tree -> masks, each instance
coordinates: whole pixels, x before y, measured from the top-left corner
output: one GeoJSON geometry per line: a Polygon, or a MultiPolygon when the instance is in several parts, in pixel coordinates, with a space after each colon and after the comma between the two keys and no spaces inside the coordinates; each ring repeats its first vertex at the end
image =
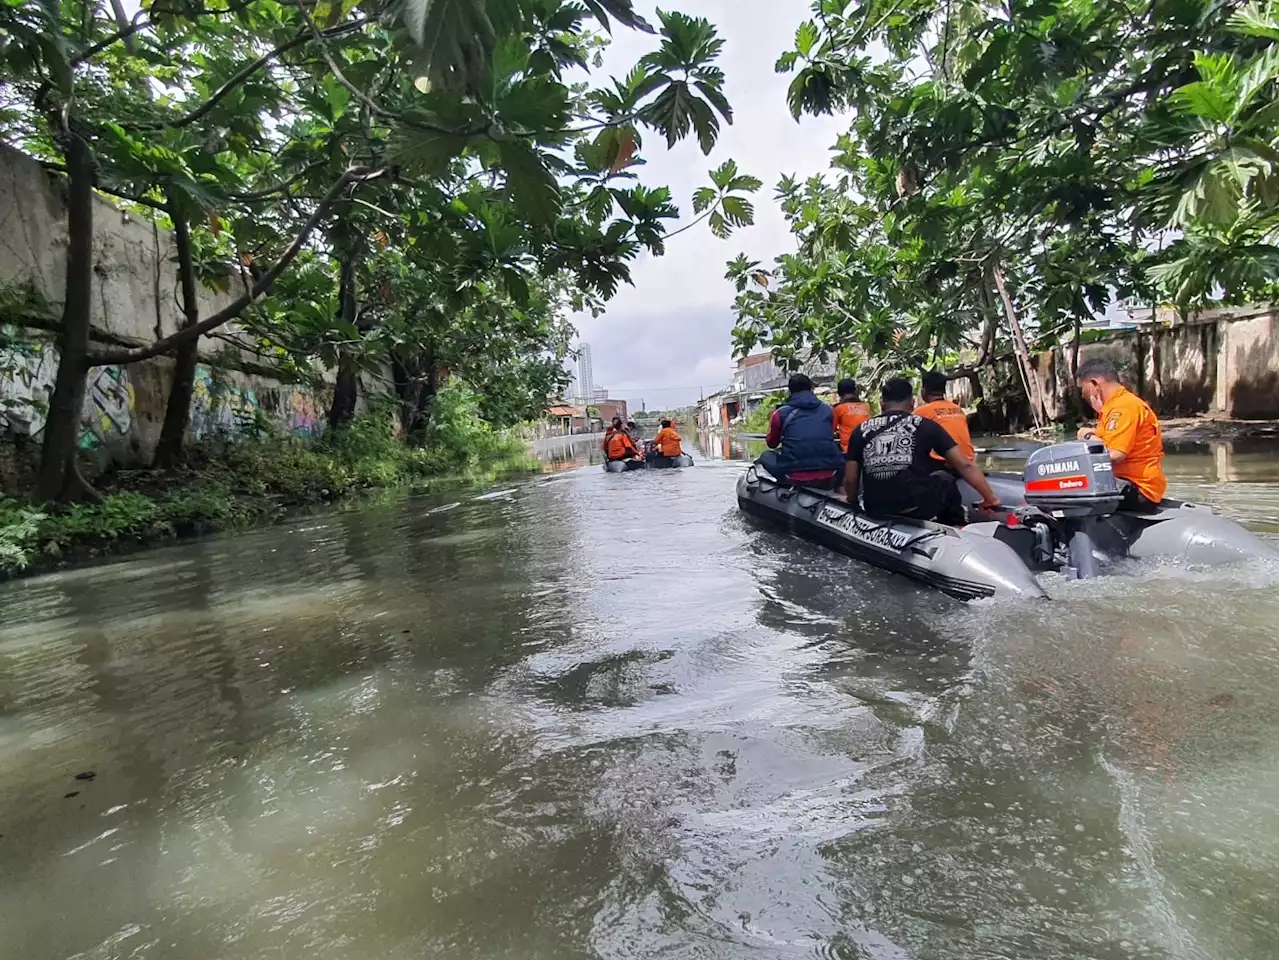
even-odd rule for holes
{"type": "MultiPolygon", "coordinates": [[[[658,46],[625,77],[597,90],[565,81],[565,67],[584,66],[595,39],[583,31],[586,17],[652,32],[627,0],[602,0],[582,6],[557,0],[390,4],[282,4],[274,0],[198,0],[150,5],[126,23],[87,0],[48,1],[0,7],[0,29],[10,41],[1,56],[9,95],[8,134],[63,170],[68,180],[70,242],[61,340],[61,365],[51,402],[36,496],[64,500],[88,491],[75,468],[75,438],[88,368],[175,355],[175,379],[163,433],[162,461],[180,453],[198,340],[235,320],[248,325],[259,351],[286,354],[300,372],[299,345],[340,368],[331,423],[344,423],[354,408],[360,366],[390,355],[408,390],[433,378],[440,344],[468,343],[490,377],[526,376],[546,383],[550,350],[562,335],[548,315],[559,295],[530,311],[531,289],[555,290],[568,279],[582,297],[608,299],[629,276],[627,263],[643,249],[662,254],[667,221],[678,214],[667,188],[634,184],[643,128],[655,131],[670,145],[691,134],[708,153],[731,114],[716,61],[721,44],[709,22],[677,12],[659,13],[658,46]],[[132,348],[90,349],[92,190],[97,187],[144,206],[176,231],[185,322],[177,332],[132,348]],[[286,323],[267,297],[297,259],[308,263],[312,282],[323,256],[335,259],[336,310],[304,309],[286,323]],[[427,307],[411,314],[388,306],[400,291],[378,292],[383,315],[363,309],[387,251],[408,252],[409,297],[427,307]],[[238,283],[239,295],[224,308],[201,318],[194,300],[195,279],[238,283]],[[518,358],[481,330],[501,314],[528,324],[518,358]],[[434,264],[412,251],[419,243],[450,254],[434,264]]],[[[752,220],[744,194],[759,186],[728,164],[718,168],[711,197],[700,191],[695,206],[721,235],[752,220]]],[[[499,407],[508,415],[521,406],[509,396],[499,407]]]]}
{"type": "Polygon", "coordinates": [[[1034,415],[1038,413],[1025,342],[1071,329],[1104,311],[1113,299],[1167,297],[1183,309],[1210,302],[1276,298],[1276,5],[1080,3],[1044,0],[1003,9],[980,3],[882,0],[856,6],[820,0],[776,68],[797,73],[788,93],[793,115],[848,110],[852,126],[838,141],[831,175],[801,185],[785,179],[778,189],[799,248],[767,270],[743,257],[730,263],[730,277],[738,284],[736,345],[742,353],[763,342],[785,363],[811,352],[857,354],[888,369],[941,364],[966,377],[1012,348],[1019,356],[1034,415]]]}

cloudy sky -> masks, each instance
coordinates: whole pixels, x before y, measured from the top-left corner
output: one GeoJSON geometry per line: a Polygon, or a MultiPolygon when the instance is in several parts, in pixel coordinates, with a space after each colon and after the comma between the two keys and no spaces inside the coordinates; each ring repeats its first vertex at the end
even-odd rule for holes
{"type": "MultiPolygon", "coordinates": [[[[642,398],[650,409],[672,408],[698,400],[700,388],[715,389],[730,379],[733,286],[724,280],[725,262],[740,252],[767,263],[793,245],[784,221],[773,200],[773,188],[782,173],[803,177],[827,169],[829,149],[847,122],[833,117],[792,119],[784,97],[792,75],[776,75],[772,67],[779,54],[790,47],[796,26],[808,15],[809,0],[685,0],[669,6],[710,19],[726,42],[719,61],[727,76],[726,91],[736,122],[724,127],[713,154],[704,156],[692,137],[668,152],[660,135],[646,130],[643,154],[647,163],[638,170],[642,183],[670,185],[683,217],[673,230],[692,218],[691,191],[709,181],[707,171],[729,158],[765,183],[755,197],[756,225],[719,241],[702,224],[671,240],[664,257],[643,256],[632,265],[634,287],[623,287],[600,317],[574,316],[582,340],[591,344],[595,382],[636,406],[642,398]]],[[[604,74],[622,76],[642,54],[656,47],[655,38],[620,27],[605,54],[604,74]]],[[[653,3],[641,0],[635,6],[654,24],[653,3]]]]}

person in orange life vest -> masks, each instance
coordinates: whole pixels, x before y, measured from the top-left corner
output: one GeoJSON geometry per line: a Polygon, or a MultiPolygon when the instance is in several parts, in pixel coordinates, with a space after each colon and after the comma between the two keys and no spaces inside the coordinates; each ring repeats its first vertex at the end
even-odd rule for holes
{"type": "Polygon", "coordinates": [[[656,451],[661,457],[674,458],[682,456],[681,437],[672,425],[672,420],[664,419],[660,421],[661,428],[655,437],[653,442],[656,451]]]}
{"type": "Polygon", "coordinates": [[[794,374],[788,380],[789,398],[771,416],[765,442],[770,448],[759,456],[758,463],[775,478],[822,489],[834,488],[839,482],[843,467],[843,456],[835,440],[832,409],[815,396],[811,379],[803,374],[794,374]]]}
{"type": "Polygon", "coordinates": [[[602,446],[608,461],[618,460],[639,459],[641,455],[629,433],[624,429],[621,417],[614,417],[610,429],[606,433],[602,446]]]}
{"type": "MultiPolygon", "coordinates": [[[[922,375],[921,398],[924,402],[913,411],[916,415],[935,421],[951,436],[963,457],[971,462],[976,460],[967,420],[967,416],[962,408],[947,399],[945,395],[947,379],[941,372],[929,371],[922,375]]],[[[943,465],[943,458],[931,453],[932,458],[939,461],[939,466],[943,465]]]]}
{"type": "Polygon", "coordinates": [[[1117,479],[1122,489],[1121,509],[1149,513],[1158,509],[1167,489],[1167,481],[1161,463],[1164,453],[1160,423],[1150,406],[1120,383],[1116,367],[1106,359],[1097,358],[1080,363],[1077,373],[1077,382],[1083,398],[1099,414],[1096,427],[1082,427],[1078,432],[1078,440],[1099,439],[1106,447],[1117,479]]]}
{"type": "Polygon", "coordinates": [[[849,440],[855,428],[872,415],[868,403],[860,401],[857,386],[854,380],[846,378],[840,381],[837,387],[839,399],[833,408],[833,421],[836,435],[842,452],[847,452],[849,440]]]}

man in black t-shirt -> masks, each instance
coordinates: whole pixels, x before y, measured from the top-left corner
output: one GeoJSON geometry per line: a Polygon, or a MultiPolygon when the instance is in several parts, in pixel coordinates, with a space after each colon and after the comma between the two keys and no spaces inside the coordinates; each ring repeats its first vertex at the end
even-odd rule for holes
{"type": "Polygon", "coordinates": [[[965,517],[955,478],[930,456],[936,452],[956,473],[971,484],[983,499],[980,506],[989,510],[1000,504],[982,472],[960,452],[954,440],[937,422],[913,414],[913,390],[909,381],[895,377],[882,386],[882,413],[860,424],[851,435],[847,455],[845,494],[850,503],[856,504],[860,489],[866,511],[874,515],[899,515],[951,524],[964,523],[965,517]]]}

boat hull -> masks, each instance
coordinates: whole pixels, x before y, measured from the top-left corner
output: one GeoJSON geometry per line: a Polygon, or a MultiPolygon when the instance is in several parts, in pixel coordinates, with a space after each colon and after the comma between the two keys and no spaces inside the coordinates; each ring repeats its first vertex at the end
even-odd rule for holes
{"type": "Polygon", "coordinates": [[[977,524],[958,530],[944,525],[901,518],[877,519],[855,511],[844,501],[824,491],[779,484],[756,464],[739,479],[737,493],[740,510],[758,521],[872,565],[915,579],[958,599],[970,600],[988,597],[1045,598],[1045,591],[1011,546],[995,538],[998,523],[977,524]]]}

